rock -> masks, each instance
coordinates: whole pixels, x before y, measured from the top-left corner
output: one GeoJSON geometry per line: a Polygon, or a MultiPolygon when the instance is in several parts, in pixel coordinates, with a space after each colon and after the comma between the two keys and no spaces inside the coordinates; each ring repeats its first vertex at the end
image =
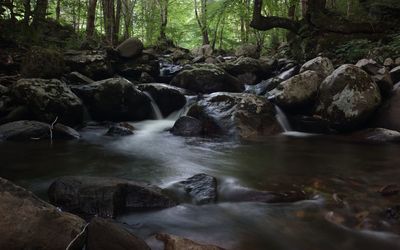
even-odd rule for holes
{"type": "Polygon", "coordinates": [[[342,65],[323,81],[320,87],[319,92],[317,108],[317,113],[324,119],[328,120],[333,128],[343,130],[353,129],[360,126],[370,118],[380,104],[381,100],[380,90],[367,73],[354,65],[342,65]]]}
{"type": "Polygon", "coordinates": [[[390,72],[391,77],[394,83],[396,83],[400,82],[400,66],[396,66],[398,67],[393,68],[390,72]]]}
{"type": "Polygon", "coordinates": [[[97,215],[101,217],[114,217],[129,211],[137,211],[147,209],[155,209],[166,208],[177,205],[174,201],[162,194],[160,188],[148,184],[140,183],[124,179],[103,177],[69,176],[71,177],[62,177],[53,182],[49,188],[48,193],[50,202],[68,211],[91,216],[97,215]]]}
{"type": "Polygon", "coordinates": [[[72,72],[66,75],[65,76],[66,82],[71,85],[83,85],[90,84],[94,82],[93,80],[85,76],[78,72],[72,72]]]}
{"type": "MultiPolygon", "coordinates": [[[[23,120],[32,120],[33,116],[31,112],[27,106],[8,106],[6,105],[3,110],[1,107],[0,108],[0,124],[2,124],[23,120]]],[[[0,106],[2,101],[0,99],[0,106]]]]}
{"type": "Polygon", "coordinates": [[[203,122],[203,130],[206,135],[213,132],[233,136],[239,139],[248,140],[260,140],[264,139],[268,136],[278,134],[283,131],[275,116],[276,112],[273,104],[269,102],[266,98],[250,94],[220,93],[214,93],[201,100],[191,107],[187,115],[198,119],[203,122]]]}
{"type": "Polygon", "coordinates": [[[373,126],[399,131],[400,133],[400,118],[399,120],[400,112],[400,88],[399,88],[392,90],[392,94],[390,98],[385,102],[381,106],[374,117],[371,122],[372,126],[373,126]]]}
{"type": "Polygon", "coordinates": [[[150,250],[150,248],[145,241],[137,237],[121,226],[111,220],[101,219],[103,218],[94,217],[90,222],[87,229],[87,240],[86,249],[89,250],[140,250],[150,250]]]}
{"type": "Polygon", "coordinates": [[[21,187],[15,185],[7,180],[0,178],[0,212],[2,216],[0,220],[0,243],[1,249],[13,250],[28,249],[55,250],[65,250],[78,234],[80,234],[86,224],[84,220],[74,215],[68,213],[62,212],[55,207],[43,201],[30,192],[21,187]]]}
{"type": "Polygon", "coordinates": [[[147,96],[136,88],[133,83],[123,78],[112,78],[96,82],[91,84],[79,86],[73,86],[72,89],[84,102],[87,107],[92,118],[99,121],[128,121],[143,120],[149,118],[152,112],[150,100],[147,96]]]}
{"type": "Polygon", "coordinates": [[[210,93],[222,91],[233,92],[240,92],[244,90],[243,84],[242,86],[239,80],[226,72],[220,68],[214,65],[210,64],[205,64],[201,65],[200,64],[188,68],[177,74],[172,80],[171,85],[187,89],[193,92],[198,93],[210,93]]]}
{"type": "Polygon", "coordinates": [[[129,38],[126,40],[117,47],[116,49],[121,57],[128,58],[132,58],[141,54],[144,48],[144,46],[142,42],[137,38],[129,38]]]}
{"type": "Polygon", "coordinates": [[[249,57],[257,59],[260,57],[260,51],[257,45],[251,44],[245,44],[238,47],[237,48],[235,52],[235,56],[239,57],[243,56],[245,57],[249,57]]]}
{"type": "Polygon", "coordinates": [[[79,133],[73,129],[67,126],[58,123],[53,126],[52,132],[50,132],[50,125],[45,123],[34,121],[16,121],[0,125],[0,140],[21,141],[50,139],[52,134],[52,138],[58,140],[64,140],[79,139],[80,137],[79,133]]]}
{"type": "Polygon", "coordinates": [[[177,189],[179,192],[184,194],[184,199],[191,202],[195,204],[201,205],[216,202],[217,198],[217,181],[215,177],[205,174],[197,174],[183,181],[181,181],[173,185],[173,189],[177,189]]]}
{"type": "Polygon", "coordinates": [[[356,132],[351,134],[350,136],[352,140],[361,141],[365,141],[382,143],[393,142],[400,142],[400,132],[382,128],[372,128],[356,132]]]}
{"type": "Polygon", "coordinates": [[[202,122],[199,120],[195,118],[188,116],[181,116],[175,123],[171,130],[171,134],[178,136],[198,136],[202,135],[203,131],[202,122]]]}
{"type": "Polygon", "coordinates": [[[187,239],[177,236],[172,235],[168,234],[160,233],[156,235],[156,238],[161,241],[164,242],[164,249],[167,250],[223,250],[223,248],[217,247],[219,246],[200,244],[188,239],[187,239]]]}
{"type": "Polygon", "coordinates": [[[57,121],[64,124],[73,126],[81,124],[83,120],[83,105],[81,101],[68,87],[65,83],[55,79],[50,80],[38,79],[20,79],[13,88],[13,92],[19,102],[26,105],[31,109],[37,120],[50,123],[54,122],[58,116],[57,121]]]}
{"type": "Polygon", "coordinates": [[[200,47],[194,50],[194,54],[199,57],[207,58],[212,56],[213,55],[213,51],[212,46],[207,44],[208,45],[203,45],[200,47]]]}
{"type": "Polygon", "coordinates": [[[390,68],[394,66],[394,60],[391,58],[386,58],[384,61],[384,66],[390,68]]]}
{"type": "Polygon", "coordinates": [[[47,49],[35,47],[28,52],[23,60],[21,67],[21,73],[24,78],[43,78],[47,79],[56,78],[60,78],[64,71],[65,65],[63,57],[61,53],[52,49],[47,49]]]}
{"type": "Polygon", "coordinates": [[[64,53],[64,58],[65,62],[70,69],[70,71],[75,71],[80,73],[94,80],[100,80],[112,77],[113,73],[114,73],[111,66],[111,63],[105,51],[94,51],[90,50],[78,51],[71,50],[64,53]]]}
{"type": "Polygon", "coordinates": [[[281,83],[273,90],[268,93],[271,98],[281,107],[286,110],[298,113],[302,113],[306,109],[312,108],[316,98],[318,91],[320,85],[322,81],[319,75],[314,71],[307,70],[281,83]]]}
{"type": "Polygon", "coordinates": [[[158,77],[159,73],[160,73],[159,62],[155,56],[150,54],[142,54],[135,58],[131,59],[118,61],[115,66],[116,70],[118,74],[131,80],[139,80],[143,73],[147,73],[152,77],[158,77]]]}
{"type": "Polygon", "coordinates": [[[385,67],[381,66],[375,61],[371,59],[363,59],[359,61],[358,61],[356,65],[358,67],[359,67],[369,74],[378,86],[380,88],[381,94],[381,95],[386,97],[390,95],[391,91],[393,88],[393,83],[389,72],[385,67]]]}
{"type": "Polygon", "coordinates": [[[181,109],[185,106],[186,102],[186,97],[183,95],[189,92],[180,88],[165,84],[155,83],[149,84],[142,84],[137,86],[139,90],[149,93],[152,97],[160,109],[164,117],[166,117],[172,113],[181,109]]]}
{"type": "Polygon", "coordinates": [[[333,65],[329,58],[323,57],[317,57],[305,63],[300,69],[300,73],[302,73],[308,70],[311,70],[317,72],[320,76],[323,79],[331,74],[334,70],[334,69],[333,65]]]}
{"type": "Polygon", "coordinates": [[[396,58],[395,63],[396,66],[400,66],[400,57],[398,58],[396,58]]]}
{"type": "Polygon", "coordinates": [[[139,81],[142,83],[150,83],[155,82],[155,78],[148,73],[146,72],[142,72],[140,76],[139,81]]]}
{"type": "Polygon", "coordinates": [[[244,84],[252,85],[260,81],[260,80],[268,78],[273,73],[271,68],[262,67],[260,61],[256,59],[248,57],[241,57],[236,60],[220,64],[220,67],[230,74],[238,78],[241,83],[244,84]]]}
{"type": "Polygon", "coordinates": [[[120,136],[124,136],[133,135],[134,133],[135,128],[131,125],[128,123],[121,123],[113,125],[108,129],[108,130],[105,135],[108,136],[114,136],[112,137],[120,136]]]}
{"type": "Polygon", "coordinates": [[[293,130],[296,131],[308,133],[321,134],[330,134],[336,132],[329,127],[329,122],[317,116],[297,115],[295,115],[290,117],[290,126],[291,124],[293,130]]]}

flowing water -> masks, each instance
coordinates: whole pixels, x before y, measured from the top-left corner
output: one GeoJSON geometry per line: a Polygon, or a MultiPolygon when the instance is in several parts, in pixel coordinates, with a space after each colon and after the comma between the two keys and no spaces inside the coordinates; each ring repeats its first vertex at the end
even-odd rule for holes
{"type": "Polygon", "coordinates": [[[158,232],[167,232],[203,242],[216,244],[229,249],[302,249],[306,250],[319,249],[360,249],[367,250],[372,249],[383,250],[400,249],[400,238],[388,230],[365,230],[349,227],[343,223],[331,223],[325,216],[332,208],[327,199],[333,192],[346,196],[351,208],[353,200],[362,209],[374,208],[383,210],[388,205],[385,199],[376,193],[376,188],[389,183],[398,183],[400,155],[398,145],[367,145],[350,143],[317,136],[310,137],[287,135],[272,136],[266,143],[245,144],[232,141],[213,139],[185,138],[173,136],[167,131],[174,123],[176,114],[166,119],[155,120],[133,123],[137,130],[135,135],[117,138],[103,136],[107,129],[94,126],[85,128],[81,133],[83,137],[80,141],[64,142],[36,142],[22,143],[8,142],[0,143],[0,157],[1,161],[0,176],[7,178],[31,190],[41,197],[47,200],[47,188],[55,178],[65,175],[113,176],[148,182],[164,187],[198,173],[205,173],[218,177],[220,201],[216,204],[199,206],[184,204],[168,209],[123,215],[116,219],[128,224],[132,231],[144,238],[156,249],[160,246],[150,236],[158,232]],[[303,189],[318,190],[312,199],[300,202],[283,204],[267,204],[255,202],[223,202],[223,195],[242,187],[277,191],[282,190],[303,189]]]}

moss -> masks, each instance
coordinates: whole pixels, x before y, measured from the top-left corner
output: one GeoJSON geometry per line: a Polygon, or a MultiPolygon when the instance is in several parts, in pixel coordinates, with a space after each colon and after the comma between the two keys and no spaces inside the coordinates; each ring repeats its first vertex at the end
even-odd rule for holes
{"type": "Polygon", "coordinates": [[[22,76],[26,78],[45,78],[43,79],[59,78],[63,74],[65,66],[64,60],[62,54],[56,50],[50,49],[46,49],[38,47],[33,47],[27,54],[24,59],[22,64],[21,71],[22,76]]]}

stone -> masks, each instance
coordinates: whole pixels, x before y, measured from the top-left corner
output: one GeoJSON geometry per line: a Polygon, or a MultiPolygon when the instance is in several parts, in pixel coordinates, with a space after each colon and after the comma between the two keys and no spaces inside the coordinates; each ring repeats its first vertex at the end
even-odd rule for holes
{"type": "Polygon", "coordinates": [[[18,141],[39,140],[49,139],[60,140],[68,140],[79,139],[80,135],[78,132],[71,128],[62,124],[56,123],[51,130],[51,125],[44,123],[36,121],[16,121],[14,122],[6,123],[0,126],[0,140],[18,141]]]}
{"type": "Polygon", "coordinates": [[[178,192],[184,194],[184,200],[191,202],[198,205],[213,203],[217,201],[217,181],[215,177],[209,175],[202,173],[204,174],[197,174],[183,181],[178,182],[173,185],[173,188],[178,190],[178,192]]]}
{"type": "Polygon", "coordinates": [[[320,86],[319,90],[316,113],[325,119],[330,123],[331,127],[340,130],[350,130],[356,128],[365,124],[381,103],[381,96],[379,88],[367,73],[356,66],[347,64],[340,67],[324,80],[320,86]]]}
{"type": "Polygon", "coordinates": [[[176,75],[172,80],[171,85],[186,89],[195,93],[210,93],[222,91],[231,92],[241,92],[244,90],[244,86],[240,82],[239,80],[226,72],[222,69],[212,64],[198,64],[185,69],[176,75]]]}
{"type": "Polygon", "coordinates": [[[158,59],[153,55],[144,53],[132,59],[121,60],[116,63],[115,66],[116,71],[118,74],[131,80],[140,80],[143,73],[147,73],[149,75],[154,78],[158,77],[160,73],[160,68],[158,59]]]}
{"type": "Polygon", "coordinates": [[[55,79],[48,80],[42,79],[20,79],[13,88],[13,92],[17,100],[21,103],[28,106],[37,120],[49,123],[52,123],[56,120],[61,123],[72,126],[80,125],[83,120],[83,106],[82,102],[71,90],[65,83],[55,79]]]}
{"type": "Polygon", "coordinates": [[[65,64],[63,56],[60,52],[52,49],[46,49],[38,47],[33,47],[25,56],[21,65],[21,71],[22,77],[27,78],[46,78],[44,79],[60,78],[63,73],[65,68],[65,64]]]}
{"type": "Polygon", "coordinates": [[[89,250],[140,250],[150,250],[150,247],[146,243],[146,242],[128,231],[128,230],[111,220],[95,217],[90,222],[87,229],[87,240],[86,249],[89,250]]]}
{"type": "Polygon", "coordinates": [[[149,93],[152,97],[160,109],[164,117],[166,117],[172,113],[181,109],[186,105],[186,99],[185,94],[188,94],[189,92],[183,89],[169,85],[165,84],[157,83],[152,83],[148,84],[141,84],[137,86],[139,90],[149,93]]]}
{"type": "Polygon", "coordinates": [[[400,132],[400,118],[399,120],[400,114],[400,88],[398,88],[393,90],[391,95],[388,100],[385,101],[378,110],[371,122],[372,126],[398,131],[400,132]]]}
{"type": "Polygon", "coordinates": [[[203,122],[203,130],[205,135],[218,134],[228,136],[232,136],[237,139],[244,140],[264,140],[269,136],[278,134],[282,132],[282,128],[276,118],[276,113],[274,105],[264,97],[248,94],[240,93],[227,93],[222,92],[208,95],[191,107],[187,115],[196,118],[203,122]]]}
{"type": "Polygon", "coordinates": [[[253,44],[245,44],[236,48],[235,55],[235,56],[239,57],[243,56],[245,57],[249,57],[257,59],[260,57],[260,51],[257,45],[253,44]]]}
{"type": "Polygon", "coordinates": [[[332,63],[329,58],[323,57],[317,57],[305,63],[300,69],[300,73],[302,73],[308,70],[311,70],[317,72],[319,76],[323,79],[331,74],[334,70],[333,64],[332,63]]]}
{"type": "Polygon", "coordinates": [[[203,45],[200,47],[194,50],[194,53],[196,56],[205,58],[210,57],[213,55],[213,51],[212,46],[207,44],[208,45],[203,45]]]}
{"type": "Polygon", "coordinates": [[[360,141],[364,141],[380,143],[396,142],[400,142],[400,132],[382,128],[372,128],[360,131],[351,134],[350,136],[352,140],[360,141]]]}
{"type": "Polygon", "coordinates": [[[287,80],[282,82],[273,90],[268,93],[270,97],[274,99],[274,102],[282,108],[293,112],[300,113],[306,109],[311,109],[315,102],[319,87],[322,81],[318,73],[314,71],[309,70],[301,73],[287,80]]]}
{"type": "Polygon", "coordinates": [[[66,82],[71,85],[83,85],[90,84],[94,82],[95,81],[85,76],[78,72],[72,72],[66,75],[65,76],[66,82]]]}
{"type": "Polygon", "coordinates": [[[147,119],[151,117],[152,110],[150,100],[144,93],[137,89],[133,83],[123,78],[111,78],[104,80],[95,82],[91,84],[78,86],[73,86],[72,89],[84,102],[87,107],[90,114],[93,119],[99,121],[112,121],[116,122],[123,121],[134,121],[147,119]]]}
{"type": "Polygon", "coordinates": [[[391,77],[394,83],[396,83],[400,82],[400,66],[396,66],[398,67],[393,68],[390,72],[391,77]]]}
{"type": "Polygon", "coordinates": [[[386,58],[384,61],[384,66],[389,68],[393,67],[395,62],[394,61],[392,58],[386,58]]]}
{"type": "Polygon", "coordinates": [[[74,50],[70,50],[65,52],[64,53],[64,59],[66,64],[69,68],[71,72],[74,71],[78,72],[94,80],[102,80],[113,76],[113,71],[111,63],[106,51],[85,50],[80,51],[74,50]]]}
{"type": "MultiPolygon", "coordinates": [[[[0,212],[2,216],[0,220],[0,243],[1,249],[13,250],[28,249],[55,250],[65,250],[70,243],[82,232],[86,224],[84,220],[74,215],[62,211],[40,199],[30,192],[14,184],[7,180],[0,178],[0,212]]],[[[80,248],[84,247],[81,244],[80,248]]]]}
{"type": "Polygon", "coordinates": [[[181,116],[175,123],[171,130],[171,134],[178,136],[188,136],[186,137],[193,136],[198,136],[202,135],[203,131],[202,122],[199,120],[195,118],[188,116],[181,116]]]}
{"type": "Polygon", "coordinates": [[[135,182],[130,180],[110,177],[96,177],[74,176],[66,176],[58,179],[53,182],[49,188],[48,193],[50,202],[55,205],[60,207],[65,210],[72,212],[89,216],[112,217],[131,211],[142,211],[146,209],[158,209],[171,207],[178,204],[163,194],[160,188],[148,184],[135,182]]]}
{"type": "Polygon", "coordinates": [[[375,61],[371,59],[363,59],[359,61],[358,61],[356,65],[358,67],[359,67],[369,74],[378,86],[380,88],[381,94],[381,95],[385,97],[389,96],[393,88],[393,84],[392,79],[389,72],[386,67],[381,66],[375,61]]]}
{"type": "Polygon", "coordinates": [[[119,123],[111,126],[108,130],[105,135],[108,136],[114,137],[123,136],[133,135],[134,133],[135,128],[131,125],[127,123],[119,123]]]}
{"type": "Polygon", "coordinates": [[[137,38],[129,38],[126,40],[117,47],[116,49],[121,57],[128,58],[132,58],[141,54],[144,48],[144,46],[142,42],[137,38]]]}
{"type": "Polygon", "coordinates": [[[272,68],[263,67],[260,61],[256,59],[248,57],[241,57],[231,62],[226,62],[219,65],[223,69],[230,74],[238,78],[241,83],[251,85],[255,84],[263,79],[265,79],[272,75],[272,68]]]}
{"type": "Polygon", "coordinates": [[[164,249],[167,250],[222,250],[224,249],[213,245],[201,244],[185,238],[173,235],[161,233],[158,233],[155,238],[163,242],[164,242],[164,249]]]}

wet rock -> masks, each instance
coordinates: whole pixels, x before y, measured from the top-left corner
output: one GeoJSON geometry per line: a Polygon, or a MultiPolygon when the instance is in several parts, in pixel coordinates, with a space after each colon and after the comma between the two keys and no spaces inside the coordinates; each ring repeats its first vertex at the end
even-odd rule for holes
{"type": "Polygon", "coordinates": [[[400,118],[399,120],[400,114],[400,88],[397,88],[392,91],[391,97],[385,102],[383,104],[378,110],[378,111],[372,120],[371,124],[374,126],[388,129],[395,130],[400,132],[400,118]]]}
{"type": "Polygon", "coordinates": [[[388,184],[390,185],[386,185],[379,189],[378,192],[383,196],[391,196],[396,195],[400,193],[400,186],[395,184],[388,184]]]}
{"type": "Polygon", "coordinates": [[[205,64],[201,65],[199,64],[185,69],[174,77],[171,83],[171,85],[187,89],[193,92],[198,93],[211,93],[220,91],[235,92],[240,92],[244,90],[243,86],[238,79],[229,74],[222,69],[214,65],[210,64],[205,64]]]}
{"type": "Polygon", "coordinates": [[[263,140],[268,136],[280,133],[282,129],[275,117],[276,112],[273,104],[269,102],[266,98],[250,94],[220,93],[215,93],[205,97],[190,108],[188,115],[198,119],[203,122],[203,128],[206,134],[210,132],[214,132],[226,135],[230,135],[236,138],[244,140],[263,140]]]}
{"type": "MultiPolygon", "coordinates": [[[[13,105],[8,106],[7,103],[5,107],[3,105],[3,110],[1,106],[0,109],[0,124],[4,124],[6,123],[24,120],[30,120],[34,119],[34,116],[27,106],[20,106],[22,105],[16,106],[11,106],[13,105]]],[[[0,107],[2,104],[2,100],[0,100],[0,107]]]]}
{"type": "Polygon", "coordinates": [[[151,106],[149,98],[135,87],[133,83],[123,78],[112,78],[96,82],[91,84],[79,86],[73,86],[72,89],[84,102],[87,107],[92,118],[99,121],[109,120],[110,121],[128,121],[143,120],[149,118],[151,115],[151,106]]]}
{"type": "Polygon", "coordinates": [[[161,193],[161,189],[151,185],[118,178],[73,176],[68,177],[62,177],[53,182],[49,188],[48,193],[50,202],[68,211],[91,216],[97,215],[101,217],[114,217],[128,211],[136,211],[148,209],[153,209],[168,208],[177,204],[168,197],[161,193]]]}
{"type": "Polygon", "coordinates": [[[274,99],[277,104],[284,109],[294,112],[300,113],[306,109],[311,109],[315,101],[319,87],[322,81],[319,75],[314,71],[305,71],[285,81],[280,83],[276,88],[268,93],[269,97],[274,99]]]}
{"type": "Polygon", "coordinates": [[[183,136],[199,136],[203,134],[203,130],[202,123],[201,121],[195,118],[188,116],[181,116],[175,123],[171,130],[172,135],[183,136]]]}
{"type": "Polygon", "coordinates": [[[300,73],[310,70],[317,72],[320,76],[323,79],[331,74],[334,70],[333,64],[332,63],[329,58],[323,57],[317,57],[307,62],[301,67],[300,72],[300,73]]]}
{"type": "Polygon", "coordinates": [[[68,84],[73,85],[83,85],[90,84],[94,82],[93,80],[85,76],[78,72],[72,72],[66,75],[65,74],[65,79],[68,84]]]}
{"type": "Polygon", "coordinates": [[[155,56],[150,54],[145,53],[135,58],[126,60],[121,60],[116,63],[115,67],[118,74],[131,80],[140,80],[140,78],[143,73],[147,73],[152,77],[156,77],[160,74],[159,62],[155,56]]]}
{"type": "Polygon", "coordinates": [[[389,72],[386,67],[381,66],[375,61],[371,59],[363,59],[358,62],[357,62],[356,66],[359,67],[369,74],[378,86],[380,89],[382,96],[389,96],[393,88],[393,83],[389,72]]]}
{"type": "Polygon", "coordinates": [[[61,53],[55,50],[51,49],[46,49],[38,47],[33,47],[25,56],[22,63],[21,68],[21,73],[24,78],[46,78],[44,79],[59,78],[63,74],[65,67],[64,61],[63,57],[61,53]]]}
{"type": "Polygon", "coordinates": [[[252,85],[260,81],[260,80],[268,78],[272,73],[272,68],[268,68],[262,65],[260,61],[256,59],[248,57],[241,57],[231,62],[228,62],[220,64],[220,67],[230,74],[238,78],[241,83],[244,84],[252,85]]]}
{"type": "Polygon", "coordinates": [[[385,209],[384,213],[384,217],[388,220],[392,222],[399,222],[400,220],[400,205],[395,205],[397,206],[390,207],[386,209],[385,209]]]}
{"type": "Polygon", "coordinates": [[[194,54],[199,57],[207,58],[212,56],[213,52],[212,46],[210,45],[202,45],[202,46],[194,50],[194,54]]]}
{"type": "Polygon", "coordinates": [[[262,191],[241,187],[242,188],[237,188],[228,192],[224,194],[223,200],[233,202],[252,202],[273,203],[288,203],[306,200],[307,196],[305,192],[301,191],[276,192],[268,191],[262,191]]]}
{"type": "Polygon", "coordinates": [[[205,204],[212,203],[216,202],[217,198],[217,181],[215,177],[205,174],[197,174],[183,181],[181,181],[173,185],[179,192],[184,194],[186,200],[199,205],[205,204]]]}
{"type": "Polygon", "coordinates": [[[51,137],[56,140],[66,140],[79,139],[80,137],[79,133],[73,129],[69,127],[62,124],[55,124],[50,132],[51,125],[45,123],[34,121],[16,121],[0,125],[0,140],[21,141],[50,139],[51,137]]]}
{"type": "Polygon", "coordinates": [[[116,49],[121,57],[127,58],[131,58],[137,56],[141,54],[144,48],[144,46],[142,42],[137,38],[129,38],[126,40],[117,47],[116,49]]]}
{"type": "Polygon", "coordinates": [[[297,115],[290,117],[290,124],[292,125],[292,129],[295,131],[310,133],[323,134],[329,134],[335,132],[329,126],[329,122],[317,116],[297,115]]]}
{"type": "Polygon", "coordinates": [[[145,241],[137,237],[121,226],[111,220],[108,220],[96,217],[91,220],[88,226],[87,231],[87,240],[86,249],[89,250],[129,250],[150,250],[150,248],[145,241]]]}
{"type": "Polygon", "coordinates": [[[384,61],[384,66],[389,68],[393,67],[395,62],[394,61],[392,58],[386,58],[384,61]]]}
{"type": "Polygon", "coordinates": [[[354,65],[342,65],[326,78],[320,86],[318,97],[317,112],[324,119],[328,120],[333,128],[341,130],[353,129],[356,127],[360,126],[370,118],[380,104],[381,100],[380,90],[367,73],[354,65]]]}
{"type": "Polygon", "coordinates": [[[400,82],[400,66],[396,66],[398,67],[393,68],[390,72],[391,77],[394,83],[396,83],[400,82]]]}
{"type": "Polygon", "coordinates": [[[165,84],[155,83],[149,84],[142,84],[137,86],[139,90],[149,93],[157,104],[161,111],[164,117],[166,117],[175,111],[182,109],[186,103],[186,97],[183,95],[188,94],[188,91],[180,88],[165,84]]]}
{"type": "Polygon", "coordinates": [[[257,45],[251,44],[245,44],[236,48],[235,55],[235,56],[239,57],[243,56],[245,57],[249,57],[257,59],[260,57],[260,51],[257,45]]]}
{"type": "Polygon", "coordinates": [[[400,142],[400,132],[386,129],[382,128],[372,128],[356,132],[350,135],[353,140],[364,141],[375,142],[379,143],[396,142],[400,142]]]}
{"type": "Polygon", "coordinates": [[[0,212],[2,216],[0,220],[0,243],[1,249],[13,250],[28,249],[55,250],[65,250],[69,244],[83,229],[85,225],[85,221],[78,217],[68,213],[62,212],[55,207],[41,200],[33,194],[21,187],[15,185],[7,180],[0,178],[0,212]]]}
{"type": "Polygon", "coordinates": [[[117,123],[119,124],[112,125],[108,130],[105,135],[108,136],[116,137],[117,136],[124,136],[133,135],[134,133],[135,128],[131,125],[127,123],[117,123]]]}
{"type": "Polygon", "coordinates": [[[100,80],[108,78],[112,76],[113,74],[111,63],[105,51],[92,51],[94,50],[78,51],[71,50],[64,53],[64,58],[65,62],[70,69],[70,71],[75,71],[80,73],[94,80],[100,80]]]}
{"type": "Polygon", "coordinates": [[[27,106],[31,109],[37,120],[45,122],[52,123],[58,117],[57,121],[72,126],[81,124],[83,119],[83,106],[81,101],[68,87],[65,83],[55,79],[50,80],[38,79],[20,79],[13,88],[13,92],[19,102],[27,106]]]}
{"type": "Polygon", "coordinates": [[[194,242],[194,241],[181,237],[173,235],[161,233],[160,233],[156,235],[156,238],[161,241],[164,242],[164,249],[167,250],[218,250],[222,250],[224,249],[217,246],[202,244],[194,242]]]}

